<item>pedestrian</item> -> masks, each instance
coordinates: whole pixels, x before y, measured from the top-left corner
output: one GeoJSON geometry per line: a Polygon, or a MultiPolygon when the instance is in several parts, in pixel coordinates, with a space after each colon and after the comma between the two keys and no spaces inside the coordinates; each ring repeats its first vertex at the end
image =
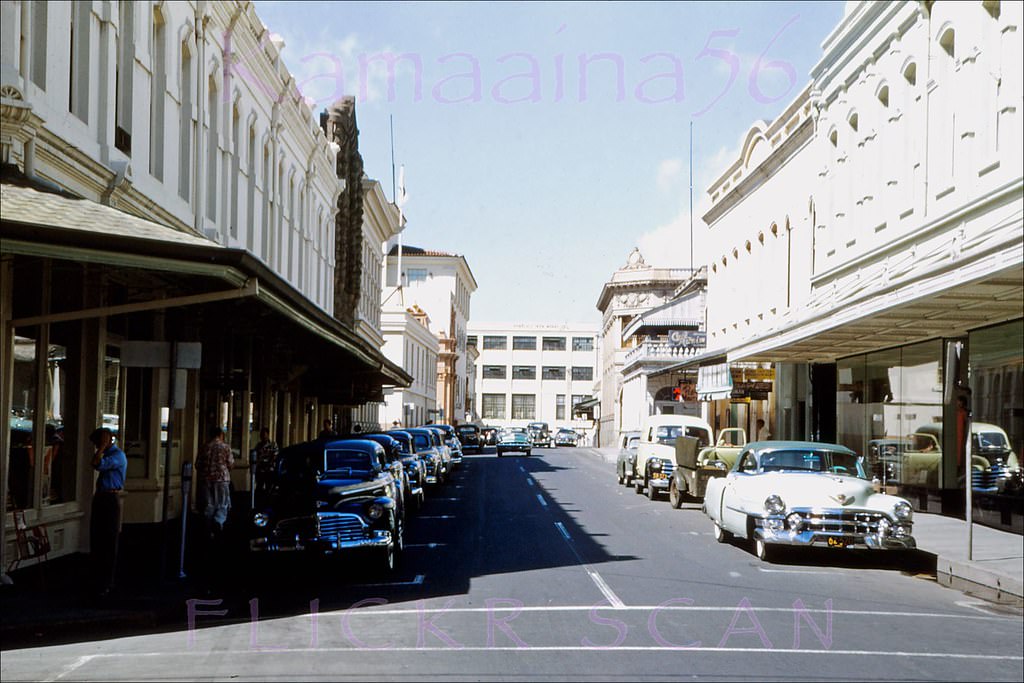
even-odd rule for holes
{"type": "Polygon", "coordinates": [[[101,598],[109,596],[114,589],[119,540],[122,518],[122,504],[121,495],[126,477],[127,461],[125,453],[115,444],[112,431],[106,427],[100,427],[92,432],[88,440],[96,447],[91,466],[98,472],[91,508],[90,529],[90,540],[95,586],[101,598]]]}
{"type": "Polygon", "coordinates": [[[770,440],[771,436],[764,419],[756,419],[756,441],[763,441],[770,440]]]}
{"type": "Polygon", "coordinates": [[[260,441],[253,447],[253,465],[255,470],[257,490],[262,493],[269,492],[279,450],[277,443],[270,438],[269,430],[266,426],[260,429],[260,441]]]}
{"type": "Polygon", "coordinates": [[[218,537],[223,530],[231,504],[231,480],[230,473],[234,463],[234,458],[230,447],[224,440],[224,430],[219,426],[214,426],[208,432],[208,440],[201,450],[196,460],[195,470],[198,481],[199,504],[206,522],[208,534],[212,539],[218,537]]]}
{"type": "Polygon", "coordinates": [[[329,417],[323,421],[323,428],[317,437],[323,440],[335,438],[337,434],[333,427],[333,422],[329,417]]]}

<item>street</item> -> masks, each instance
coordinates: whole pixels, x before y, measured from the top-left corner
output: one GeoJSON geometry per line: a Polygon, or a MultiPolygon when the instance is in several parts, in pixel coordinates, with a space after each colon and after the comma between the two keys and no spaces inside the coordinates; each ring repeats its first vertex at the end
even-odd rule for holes
{"type": "Polygon", "coordinates": [[[789,554],[773,565],[758,561],[742,542],[717,544],[697,501],[674,511],[665,500],[651,501],[616,483],[612,467],[586,448],[535,449],[531,457],[468,456],[447,485],[431,491],[422,510],[408,520],[405,552],[393,576],[381,576],[361,568],[318,565],[289,554],[232,568],[230,587],[182,606],[180,627],[170,632],[3,652],[2,680],[444,679],[449,680],[659,680],[668,678],[826,680],[867,679],[1022,680],[1024,633],[1020,610],[990,604],[939,586],[901,558],[834,552],[789,554]]]}

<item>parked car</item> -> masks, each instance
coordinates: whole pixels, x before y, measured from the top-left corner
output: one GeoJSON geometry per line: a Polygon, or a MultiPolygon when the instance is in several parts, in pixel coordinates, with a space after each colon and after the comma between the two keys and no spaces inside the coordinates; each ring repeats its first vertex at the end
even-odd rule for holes
{"type": "Polygon", "coordinates": [[[377,553],[384,568],[390,571],[403,547],[403,523],[397,507],[396,496],[399,487],[387,465],[383,445],[367,439],[344,439],[303,443],[283,449],[279,454],[270,493],[265,503],[253,512],[250,548],[255,552],[301,551],[334,557],[358,550],[369,550],[377,553]]]}
{"type": "Polygon", "coordinates": [[[425,425],[420,428],[427,431],[431,436],[432,443],[437,450],[441,457],[442,468],[446,480],[453,470],[452,454],[452,450],[445,442],[445,437],[444,432],[435,425],[425,425]]]}
{"type": "Polygon", "coordinates": [[[640,431],[627,431],[620,433],[618,444],[619,450],[617,458],[616,469],[619,485],[631,486],[632,482],[637,449],[640,441],[640,431]]]}
{"type": "Polygon", "coordinates": [[[724,543],[734,536],[752,540],[756,556],[768,561],[779,546],[817,546],[829,548],[912,549],[916,547],[912,532],[912,506],[903,498],[876,492],[864,468],[863,458],[842,445],[810,442],[766,441],[747,445],[726,477],[713,479],[708,482],[703,509],[713,522],[715,539],[724,543]]]}
{"type": "Polygon", "coordinates": [[[456,426],[456,431],[465,453],[471,449],[478,454],[482,452],[484,443],[480,427],[474,424],[467,423],[456,426]]]}
{"type": "Polygon", "coordinates": [[[551,448],[554,442],[550,433],[548,423],[544,422],[532,422],[527,425],[527,430],[533,446],[551,448]]]}
{"type": "Polygon", "coordinates": [[[554,437],[555,446],[564,446],[575,447],[578,443],[578,435],[574,430],[566,428],[558,429],[554,437]]]}
{"type": "Polygon", "coordinates": [[[451,463],[453,468],[457,467],[461,464],[463,455],[462,443],[459,439],[455,428],[450,425],[444,424],[429,424],[428,427],[439,429],[443,435],[442,437],[445,444],[449,448],[451,455],[451,463]]]}
{"type": "Polygon", "coordinates": [[[497,442],[499,434],[501,430],[498,426],[483,426],[481,430],[484,445],[495,445],[497,442]]]}
{"type": "Polygon", "coordinates": [[[399,501],[399,506],[403,519],[406,514],[408,506],[413,504],[414,496],[412,485],[403,454],[401,443],[392,435],[381,433],[368,433],[348,438],[363,438],[377,442],[384,447],[388,465],[392,469],[392,473],[396,480],[401,483],[399,501]]]}
{"type": "Polygon", "coordinates": [[[406,497],[413,506],[420,507],[425,497],[426,471],[426,464],[423,459],[416,451],[412,435],[403,430],[392,430],[385,433],[395,439],[398,444],[405,472],[409,482],[411,498],[406,497]]]}
{"type": "Polygon", "coordinates": [[[530,437],[525,433],[521,431],[516,431],[508,430],[503,432],[496,446],[498,457],[502,457],[504,453],[511,452],[521,452],[530,457],[532,443],[530,437]]]}
{"type": "Polygon", "coordinates": [[[685,495],[696,498],[703,498],[708,480],[716,477],[725,476],[727,470],[731,468],[742,449],[747,443],[745,430],[741,428],[727,428],[720,431],[714,446],[699,447],[700,439],[696,437],[685,437],[677,439],[675,443],[675,465],[669,487],[669,499],[673,508],[680,509],[685,495]]]}
{"type": "Polygon", "coordinates": [[[425,462],[425,474],[424,483],[428,485],[440,484],[445,481],[446,469],[441,453],[436,445],[437,436],[433,431],[421,428],[408,428],[403,430],[411,436],[416,454],[425,462]]]}
{"type": "Polygon", "coordinates": [[[695,437],[698,441],[698,447],[702,448],[709,445],[712,439],[712,429],[708,423],[697,417],[678,415],[660,414],[646,417],[640,431],[640,439],[632,473],[632,480],[635,491],[642,494],[646,488],[648,497],[653,501],[657,496],[658,492],[669,488],[675,466],[675,443],[677,438],[681,436],[695,437]]]}

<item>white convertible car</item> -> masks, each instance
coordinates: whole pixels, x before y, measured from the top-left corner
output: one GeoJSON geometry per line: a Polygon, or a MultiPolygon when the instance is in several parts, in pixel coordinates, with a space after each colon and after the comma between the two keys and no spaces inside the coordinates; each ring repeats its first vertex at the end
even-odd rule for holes
{"type": "Polygon", "coordinates": [[[850,449],[836,444],[782,441],[762,441],[746,445],[727,476],[709,480],[702,508],[713,522],[716,540],[724,543],[734,536],[753,540],[756,556],[768,561],[777,546],[817,546],[833,548],[912,549],[916,547],[912,533],[912,506],[902,498],[876,492],[863,467],[863,459],[850,449]]]}

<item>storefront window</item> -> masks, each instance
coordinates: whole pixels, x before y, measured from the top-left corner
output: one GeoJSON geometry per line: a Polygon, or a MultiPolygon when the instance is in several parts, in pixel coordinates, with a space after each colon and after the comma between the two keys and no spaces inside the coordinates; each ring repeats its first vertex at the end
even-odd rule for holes
{"type": "MultiPolygon", "coordinates": [[[[1020,410],[1024,403],[1024,319],[972,332],[969,338],[969,375],[972,392],[971,400],[972,418],[977,433],[979,424],[993,425],[998,430],[989,430],[995,434],[1005,431],[1010,451],[1019,459],[1024,457],[1024,411],[1020,410]]],[[[980,444],[975,444],[975,451],[983,450],[980,444]]]]}
{"type": "Polygon", "coordinates": [[[75,499],[75,465],[72,444],[68,442],[65,424],[72,416],[66,414],[68,401],[69,384],[74,385],[69,379],[70,365],[66,347],[52,343],[48,347],[44,405],[46,412],[44,436],[44,452],[40,493],[40,502],[45,505],[52,505],[75,499]]]}
{"type": "Polygon", "coordinates": [[[9,421],[10,450],[8,456],[8,509],[24,509],[34,506],[33,485],[35,464],[33,434],[37,379],[36,353],[37,349],[36,328],[17,331],[14,339],[12,400],[9,421]]]}
{"type": "Polygon", "coordinates": [[[864,427],[866,413],[865,406],[865,356],[857,356],[837,361],[837,442],[862,454],[866,443],[864,427]]]}

